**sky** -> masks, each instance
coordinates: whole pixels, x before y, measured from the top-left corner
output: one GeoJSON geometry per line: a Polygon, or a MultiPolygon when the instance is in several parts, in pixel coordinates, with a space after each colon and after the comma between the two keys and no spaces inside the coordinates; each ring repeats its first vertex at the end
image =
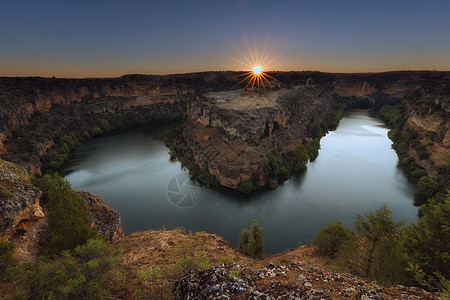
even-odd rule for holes
{"type": "Polygon", "coordinates": [[[260,58],[265,45],[264,55],[267,59],[263,69],[285,71],[315,70],[327,72],[375,72],[397,70],[450,70],[450,1],[385,0],[274,0],[270,1],[242,0],[167,0],[163,1],[51,0],[0,0],[0,76],[113,77],[128,74],[167,74],[217,70],[245,70],[249,68],[244,58],[258,52],[260,58]]]}

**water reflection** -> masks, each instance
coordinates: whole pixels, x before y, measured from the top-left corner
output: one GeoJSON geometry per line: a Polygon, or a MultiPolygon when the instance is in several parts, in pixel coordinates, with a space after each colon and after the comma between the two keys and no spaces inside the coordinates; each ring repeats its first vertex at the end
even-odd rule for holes
{"type": "Polygon", "coordinates": [[[346,114],[336,131],[330,133],[322,139],[320,153],[317,159],[309,164],[307,171],[295,175],[274,190],[265,190],[246,195],[227,189],[205,189],[190,181],[178,162],[170,161],[168,151],[162,140],[162,132],[168,125],[161,125],[133,128],[97,138],[85,143],[77,148],[65,168],[66,175],[75,189],[84,189],[102,196],[105,201],[121,213],[125,234],[141,230],[164,227],[169,229],[182,226],[188,230],[205,231],[222,235],[236,245],[240,230],[250,225],[252,219],[257,219],[264,229],[267,253],[274,253],[289,249],[310,241],[320,227],[326,225],[327,221],[340,220],[350,227],[356,216],[381,207],[382,203],[387,202],[396,220],[416,221],[417,208],[412,205],[415,188],[397,167],[398,159],[387,136],[387,130],[379,120],[369,117],[367,111],[354,111],[346,114]]]}

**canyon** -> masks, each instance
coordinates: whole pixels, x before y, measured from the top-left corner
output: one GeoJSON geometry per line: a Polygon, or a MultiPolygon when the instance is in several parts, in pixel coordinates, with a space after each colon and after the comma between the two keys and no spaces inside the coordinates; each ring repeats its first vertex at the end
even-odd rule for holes
{"type": "Polygon", "coordinates": [[[0,152],[3,158],[23,166],[33,175],[58,169],[67,157],[69,151],[79,143],[96,135],[113,130],[136,125],[183,120],[184,143],[192,154],[197,166],[211,175],[223,186],[236,189],[242,181],[252,180],[255,186],[265,186],[271,181],[263,170],[268,161],[265,155],[272,150],[288,153],[303,143],[308,150],[312,142],[311,129],[314,124],[325,124],[341,102],[349,108],[364,105],[377,111],[382,105],[400,103],[413,93],[433,103],[433,110],[420,112],[415,105],[407,105],[405,132],[413,130],[440,133],[442,139],[424,147],[432,154],[427,161],[419,160],[413,147],[408,150],[418,164],[431,175],[447,182],[442,170],[448,163],[448,146],[450,138],[446,118],[449,110],[448,95],[450,76],[449,72],[432,72],[422,71],[355,74],[335,74],[315,72],[281,72],[272,74],[280,82],[275,89],[263,95],[245,93],[240,95],[240,88],[236,86],[238,72],[208,72],[161,76],[139,75],[128,75],[118,78],[88,79],[26,78],[0,78],[0,152]],[[244,107],[239,95],[254,103],[270,103],[244,107]]]}
{"type": "MultiPolygon", "coordinates": [[[[0,241],[14,241],[18,246],[15,254],[22,262],[35,261],[42,253],[42,247],[49,239],[45,204],[41,204],[42,192],[29,182],[29,177],[55,170],[67,158],[68,152],[81,142],[103,133],[137,125],[176,121],[181,123],[182,129],[177,140],[191,154],[196,166],[216,178],[220,185],[235,189],[244,181],[250,180],[259,186],[272,185],[264,170],[267,160],[266,154],[274,150],[286,154],[303,144],[308,150],[313,140],[312,127],[317,124],[325,126],[342,103],[349,108],[367,106],[376,112],[385,104],[402,104],[404,121],[397,136],[398,141],[408,140],[403,149],[415,163],[444,187],[448,187],[448,179],[450,137],[448,119],[450,92],[450,72],[429,72],[423,71],[356,74],[334,74],[314,72],[283,72],[274,74],[281,84],[266,94],[242,93],[236,85],[238,72],[209,72],[163,76],[129,75],[118,78],[90,79],[24,78],[0,78],[0,181],[2,192],[0,199],[0,241]]],[[[145,266],[155,264],[172,266],[177,259],[174,250],[179,245],[194,240],[201,243],[208,255],[217,266],[205,271],[195,271],[182,275],[172,272],[164,279],[165,289],[173,287],[173,294],[177,299],[185,296],[202,297],[230,296],[240,298],[272,295],[305,297],[315,299],[336,297],[370,299],[395,299],[413,297],[425,299],[437,299],[437,295],[420,289],[397,286],[388,289],[350,275],[328,272],[323,269],[324,264],[308,245],[258,261],[250,258],[237,251],[223,237],[206,233],[185,234],[179,230],[170,231],[158,230],[134,233],[124,237],[119,213],[109,207],[97,196],[85,191],[75,191],[85,200],[91,214],[91,222],[112,246],[123,250],[121,261],[116,269],[122,273],[111,284],[112,294],[125,299],[142,286],[135,274],[145,266]],[[244,279],[234,279],[227,274],[238,268],[244,279]],[[233,264],[219,265],[222,256],[231,256],[233,264]]]]}

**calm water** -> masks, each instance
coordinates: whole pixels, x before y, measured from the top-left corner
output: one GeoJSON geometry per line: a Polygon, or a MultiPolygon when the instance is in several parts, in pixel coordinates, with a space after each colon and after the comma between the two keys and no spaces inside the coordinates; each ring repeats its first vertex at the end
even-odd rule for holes
{"type": "Polygon", "coordinates": [[[321,140],[321,151],[315,162],[309,163],[306,171],[291,178],[275,190],[266,190],[246,195],[230,190],[214,190],[200,187],[188,179],[187,172],[183,170],[178,162],[170,161],[168,151],[163,142],[163,130],[170,125],[134,128],[96,138],[79,146],[74,152],[64,171],[73,188],[86,190],[102,196],[106,203],[120,212],[125,234],[148,229],[183,227],[188,230],[221,234],[236,246],[239,232],[255,219],[263,226],[267,253],[276,253],[307,243],[316,235],[318,228],[326,225],[327,221],[342,220],[345,225],[351,226],[357,214],[363,214],[381,207],[385,201],[393,212],[394,219],[415,222],[418,209],[413,206],[414,185],[409,182],[397,165],[398,159],[387,136],[387,130],[379,120],[369,117],[367,111],[355,110],[345,115],[336,131],[331,132],[321,140]]]}

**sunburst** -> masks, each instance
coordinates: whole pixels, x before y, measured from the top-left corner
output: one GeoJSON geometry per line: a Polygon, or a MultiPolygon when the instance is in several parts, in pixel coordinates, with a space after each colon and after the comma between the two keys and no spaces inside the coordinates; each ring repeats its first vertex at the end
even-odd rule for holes
{"type": "Polygon", "coordinates": [[[249,71],[239,75],[234,78],[243,77],[235,86],[239,86],[244,82],[245,86],[241,93],[243,93],[249,89],[251,93],[256,90],[260,93],[263,89],[267,93],[266,86],[274,88],[274,86],[269,79],[276,81],[279,81],[272,76],[268,74],[274,71],[268,71],[272,64],[281,54],[271,59],[271,55],[273,51],[273,47],[270,51],[266,52],[269,36],[266,40],[263,48],[261,52],[259,52],[256,42],[253,51],[251,48],[244,34],[243,35],[249,54],[248,56],[246,55],[236,47],[235,47],[238,52],[242,56],[243,60],[237,59],[233,57],[236,60],[247,67],[248,67],[249,71]]]}

